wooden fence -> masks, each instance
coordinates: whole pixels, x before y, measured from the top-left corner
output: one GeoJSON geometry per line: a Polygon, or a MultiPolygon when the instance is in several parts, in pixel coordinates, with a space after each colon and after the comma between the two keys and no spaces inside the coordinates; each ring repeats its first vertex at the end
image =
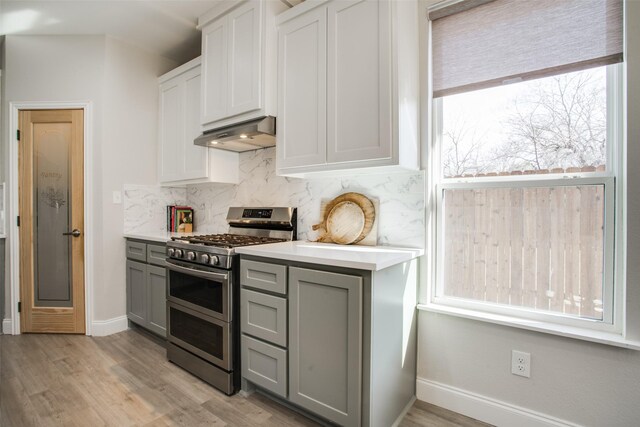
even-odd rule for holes
{"type": "Polygon", "coordinates": [[[580,186],[524,188],[446,189],[444,200],[444,295],[570,314],[602,320],[602,296],[604,244],[604,185],[584,185],[580,186]]]}

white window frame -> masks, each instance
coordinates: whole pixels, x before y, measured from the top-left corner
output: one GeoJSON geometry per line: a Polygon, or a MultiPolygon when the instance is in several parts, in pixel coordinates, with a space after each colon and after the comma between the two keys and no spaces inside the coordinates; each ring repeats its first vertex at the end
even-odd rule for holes
{"type": "Polygon", "coordinates": [[[517,323],[520,319],[539,326],[530,329],[546,329],[556,327],[566,327],[589,331],[619,334],[623,334],[624,307],[624,286],[623,263],[624,257],[622,209],[624,201],[623,176],[623,156],[625,149],[622,136],[623,110],[623,68],[621,64],[607,66],[607,164],[604,172],[527,175],[486,177],[468,178],[443,178],[441,169],[442,99],[433,99],[431,163],[432,202],[431,210],[435,228],[432,241],[432,266],[431,283],[429,287],[427,309],[448,313],[465,315],[464,317],[481,318],[489,316],[500,316],[500,323],[517,323]],[[443,235],[444,231],[443,210],[443,195],[445,189],[512,188],[590,185],[603,185],[605,197],[603,311],[603,320],[597,320],[515,306],[500,305],[488,302],[444,296],[442,290],[444,285],[443,274],[444,258],[443,235]]]}

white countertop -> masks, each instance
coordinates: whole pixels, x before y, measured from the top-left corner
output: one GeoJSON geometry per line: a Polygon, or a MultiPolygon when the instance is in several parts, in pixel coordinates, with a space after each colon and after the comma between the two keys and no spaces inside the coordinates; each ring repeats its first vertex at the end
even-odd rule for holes
{"type": "Polygon", "coordinates": [[[301,241],[294,241],[235,248],[236,253],[285,260],[374,271],[378,271],[391,266],[411,260],[424,254],[424,249],[418,248],[404,248],[388,246],[374,246],[342,245],[301,241]]]}
{"type": "Polygon", "coordinates": [[[190,236],[198,233],[196,233],[160,232],[141,232],[137,233],[124,233],[124,237],[127,238],[158,242],[165,243],[173,237],[178,236],[190,236]]]}

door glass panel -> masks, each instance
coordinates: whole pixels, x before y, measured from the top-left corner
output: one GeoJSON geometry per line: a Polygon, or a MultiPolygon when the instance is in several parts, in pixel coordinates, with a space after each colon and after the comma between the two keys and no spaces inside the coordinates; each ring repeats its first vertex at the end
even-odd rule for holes
{"type": "Polygon", "coordinates": [[[223,314],[223,283],[205,279],[169,270],[170,278],[170,296],[174,297],[212,311],[223,314]]]}
{"type": "Polygon", "coordinates": [[[72,297],[70,251],[72,237],[63,235],[63,233],[71,230],[70,199],[70,172],[69,155],[71,136],[71,123],[35,123],[33,144],[33,205],[35,272],[35,306],[48,307],[72,307],[72,297]]]}
{"type": "Polygon", "coordinates": [[[211,355],[220,360],[224,360],[224,328],[220,326],[172,307],[170,309],[170,335],[183,341],[211,355]]]}

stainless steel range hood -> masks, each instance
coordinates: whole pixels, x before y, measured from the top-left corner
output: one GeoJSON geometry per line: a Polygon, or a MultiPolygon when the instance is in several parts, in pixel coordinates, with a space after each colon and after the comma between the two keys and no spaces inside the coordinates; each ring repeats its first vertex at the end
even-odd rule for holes
{"type": "Polygon", "coordinates": [[[270,147],[275,145],[276,141],[275,136],[275,117],[271,116],[265,116],[260,118],[232,125],[210,130],[205,132],[194,140],[195,145],[237,152],[251,151],[270,147]]]}

